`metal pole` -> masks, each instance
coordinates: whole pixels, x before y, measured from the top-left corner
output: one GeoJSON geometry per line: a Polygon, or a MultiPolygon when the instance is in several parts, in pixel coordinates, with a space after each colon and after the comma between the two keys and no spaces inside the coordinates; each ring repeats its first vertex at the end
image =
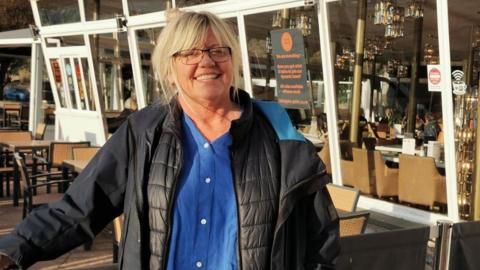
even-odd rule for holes
{"type": "Polygon", "coordinates": [[[435,241],[435,255],[433,269],[436,270],[448,270],[449,265],[450,253],[451,244],[452,228],[452,222],[445,220],[440,220],[437,222],[438,232],[438,237],[435,241]]]}
{"type": "Polygon", "coordinates": [[[369,113],[370,117],[369,121],[371,122],[374,122],[374,116],[373,107],[374,91],[376,83],[376,58],[375,54],[372,61],[372,65],[371,76],[372,76],[371,83],[371,91],[370,96],[369,113]]]}
{"type": "Polygon", "coordinates": [[[366,16],[366,12],[367,0],[359,0],[357,6],[357,24],[356,37],[355,60],[354,75],[353,86],[352,109],[350,124],[350,142],[354,145],[358,143],[358,130],[360,113],[361,91],[364,47],[365,32],[366,16]]]}
{"type": "Polygon", "coordinates": [[[419,71],[421,52],[422,41],[423,23],[423,18],[416,18],[414,21],[414,48],[412,63],[411,82],[409,96],[408,110],[408,114],[406,132],[411,133],[415,133],[416,111],[417,104],[416,98],[416,94],[418,86],[419,78],[419,71]]]}

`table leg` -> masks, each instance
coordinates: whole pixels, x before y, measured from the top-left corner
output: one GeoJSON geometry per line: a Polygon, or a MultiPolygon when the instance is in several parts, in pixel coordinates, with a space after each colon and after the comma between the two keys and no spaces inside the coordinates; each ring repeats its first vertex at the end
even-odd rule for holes
{"type": "Polygon", "coordinates": [[[20,185],[19,180],[20,182],[19,175],[19,169],[17,164],[14,159],[13,164],[13,169],[14,167],[13,176],[13,206],[15,206],[15,207],[19,205],[20,185]]]}

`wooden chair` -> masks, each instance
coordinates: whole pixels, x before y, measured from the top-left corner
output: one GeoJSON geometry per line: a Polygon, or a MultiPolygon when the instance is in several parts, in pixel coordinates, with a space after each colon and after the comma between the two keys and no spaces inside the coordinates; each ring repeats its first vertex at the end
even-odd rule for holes
{"type": "Polygon", "coordinates": [[[325,165],[327,174],[331,175],[332,173],[331,164],[329,147],[328,140],[325,140],[325,141],[321,150],[318,154],[320,158],[325,165]]]}
{"type": "Polygon", "coordinates": [[[353,148],[352,153],[353,151],[353,169],[354,187],[359,189],[362,193],[367,194],[376,195],[375,177],[373,165],[373,159],[371,162],[371,156],[369,156],[369,152],[365,149],[353,148]]]}
{"type": "Polygon", "coordinates": [[[430,157],[423,157],[401,154],[399,158],[399,177],[398,194],[400,202],[406,202],[430,207],[431,210],[435,203],[447,204],[446,191],[446,178],[438,173],[434,159],[430,157]]]}
{"type": "Polygon", "coordinates": [[[74,160],[88,160],[92,159],[99,150],[101,148],[97,147],[75,147],[73,148],[72,149],[72,155],[74,160]]]}
{"type": "MultiPolygon", "coordinates": [[[[73,159],[73,154],[72,149],[82,147],[90,147],[90,142],[86,141],[84,142],[52,142],[50,145],[48,154],[47,159],[40,156],[34,156],[35,162],[34,166],[36,167],[40,165],[46,165],[47,169],[46,168],[46,173],[50,173],[56,171],[62,171],[61,168],[62,162],[65,160],[69,160],[73,159]]],[[[47,186],[47,192],[50,192],[50,186],[47,186]]],[[[49,178],[50,181],[54,178],[49,178]]]]}
{"type": "Polygon", "coordinates": [[[124,215],[122,214],[113,220],[113,240],[113,262],[116,263],[118,262],[118,254],[119,248],[121,241],[121,237],[123,228],[124,220],[124,215]]]}
{"type": "Polygon", "coordinates": [[[38,123],[36,127],[35,131],[33,135],[33,138],[36,140],[43,140],[46,129],[46,124],[44,123],[38,123]]]}
{"type": "Polygon", "coordinates": [[[12,125],[12,121],[19,121],[21,116],[22,104],[18,102],[10,102],[4,104],[5,126],[10,126],[12,125]]]}
{"type": "Polygon", "coordinates": [[[398,169],[390,168],[386,166],[381,153],[378,151],[373,151],[374,157],[375,169],[375,173],[376,193],[378,197],[398,196],[398,173],[399,175],[398,169]]]}
{"type": "Polygon", "coordinates": [[[367,211],[360,211],[356,212],[344,213],[339,216],[340,237],[362,234],[364,233],[367,225],[370,213],[367,211]]]}
{"type": "Polygon", "coordinates": [[[352,212],[356,210],[357,205],[360,193],[358,189],[341,186],[333,184],[327,184],[327,188],[334,205],[336,209],[346,212],[352,212]]]}
{"type": "Polygon", "coordinates": [[[8,116],[8,113],[7,115],[7,119],[8,117],[11,126],[21,130],[26,130],[28,129],[29,115],[29,106],[20,104],[20,108],[18,116],[15,111],[15,115],[8,116]]]}
{"type": "Polygon", "coordinates": [[[65,183],[70,181],[68,180],[60,180],[36,184],[35,182],[40,182],[39,178],[48,176],[48,174],[29,175],[27,167],[23,158],[19,153],[15,153],[14,156],[20,172],[20,181],[23,192],[24,199],[23,208],[23,212],[22,217],[25,218],[27,214],[36,208],[47,203],[61,199],[62,194],[54,193],[35,195],[36,191],[38,187],[44,186],[55,183],[65,183]]]}

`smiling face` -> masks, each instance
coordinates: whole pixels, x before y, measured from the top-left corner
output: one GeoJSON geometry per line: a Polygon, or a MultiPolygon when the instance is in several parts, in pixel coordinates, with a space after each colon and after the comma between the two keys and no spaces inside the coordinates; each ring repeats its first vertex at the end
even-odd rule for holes
{"type": "MultiPolygon", "coordinates": [[[[174,65],[176,76],[176,80],[179,85],[180,91],[180,95],[188,99],[201,104],[226,104],[230,101],[229,94],[229,90],[232,85],[233,79],[233,65],[230,56],[225,62],[216,62],[212,60],[207,52],[203,52],[203,56],[201,60],[198,64],[189,65],[182,63],[180,57],[176,57],[174,65]]],[[[206,33],[203,42],[194,49],[207,49],[224,46],[218,42],[210,28],[206,33]]]]}

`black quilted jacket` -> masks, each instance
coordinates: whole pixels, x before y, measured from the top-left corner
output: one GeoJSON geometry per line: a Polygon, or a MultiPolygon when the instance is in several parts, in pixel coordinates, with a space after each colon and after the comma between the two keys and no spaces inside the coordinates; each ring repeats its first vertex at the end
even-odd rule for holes
{"type": "MultiPolygon", "coordinates": [[[[174,100],[169,106],[157,104],[146,108],[130,116],[78,177],[60,201],[34,212],[10,234],[0,239],[0,252],[8,255],[25,268],[40,260],[52,259],[94,237],[115,217],[124,212],[125,218],[119,262],[119,269],[165,269],[170,229],[171,210],[176,182],[182,167],[181,111],[174,100]]],[[[328,181],[324,167],[311,143],[287,138],[280,139],[266,117],[250,100],[246,93],[240,92],[239,102],[244,110],[241,118],[232,122],[231,132],[233,140],[231,156],[238,213],[238,269],[331,269],[339,252],[338,218],[325,186],[328,181]]]]}

